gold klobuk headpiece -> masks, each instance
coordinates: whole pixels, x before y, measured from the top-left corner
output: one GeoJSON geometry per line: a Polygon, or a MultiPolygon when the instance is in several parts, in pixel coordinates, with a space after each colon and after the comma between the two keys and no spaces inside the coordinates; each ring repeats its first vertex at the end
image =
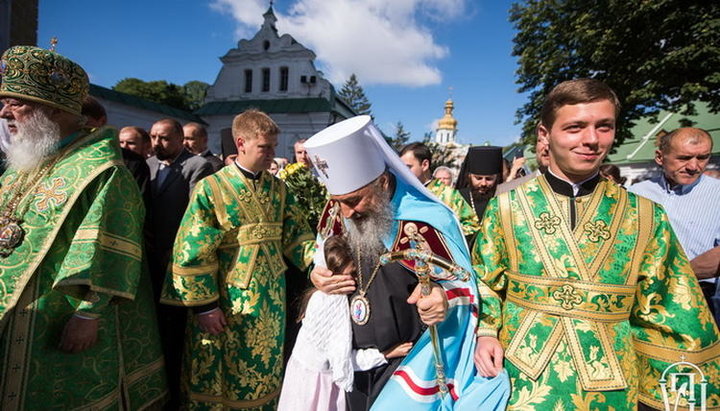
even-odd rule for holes
{"type": "Polygon", "coordinates": [[[0,97],[14,97],[42,103],[80,116],[82,104],[89,91],[89,78],[81,66],[67,58],[53,51],[33,46],[14,46],[6,51],[0,60],[0,73],[2,80],[0,87],[0,97]]]}

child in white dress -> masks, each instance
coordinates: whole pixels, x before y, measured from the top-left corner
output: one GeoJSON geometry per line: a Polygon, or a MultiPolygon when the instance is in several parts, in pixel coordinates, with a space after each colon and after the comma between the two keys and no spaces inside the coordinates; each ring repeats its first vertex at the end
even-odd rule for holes
{"type": "MultiPolygon", "coordinates": [[[[354,371],[366,371],[386,363],[387,359],[406,356],[413,344],[408,342],[399,345],[383,353],[374,348],[356,350],[352,350],[352,331],[350,323],[349,303],[346,295],[330,295],[313,288],[307,291],[308,300],[303,314],[301,309],[302,326],[300,330],[292,353],[287,365],[278,407],[278,411],[329,410],[345,411],[346,407],[345,400],[345,392],[352,390],[354,371]]],[[[342,237],[332,236],[324,242],[324,251],[327,267],[334,273],[341,273],[347,275],[355,275],[355,267],[346,241],[342,237]]]]}

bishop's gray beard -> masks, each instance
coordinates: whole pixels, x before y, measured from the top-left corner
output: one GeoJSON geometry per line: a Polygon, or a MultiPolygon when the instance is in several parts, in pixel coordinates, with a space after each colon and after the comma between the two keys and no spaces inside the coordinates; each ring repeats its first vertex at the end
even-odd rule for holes
{"type": "Polygon", "coordinates": [[[59,144],[61,131],[59,125],[51,120],[43,108],[38,108],[30,115],[28,119],[22,122],[15,122],[17,129],[16,133],[12,136],[6,152],[6,157],[9,168],[21,171],[26,171],[31,170],[41,165],[44,160],[57,151],[59,144]]]}
{"type": "Polygon", "coordinates": [[[348,243],[355,258],[359,260],[365,270],[372,269],[367,267],[374,267],[378,262],[380,255],[384,253],[386,249],[382,241],[389,233],[392,227],[393,217],[393,212],[388,194],[381,192],[377,192],[378,197],[375,209],[366,213],[365,217],[358,219],[351,218],[347,220],[347,237],[348,243]]]}

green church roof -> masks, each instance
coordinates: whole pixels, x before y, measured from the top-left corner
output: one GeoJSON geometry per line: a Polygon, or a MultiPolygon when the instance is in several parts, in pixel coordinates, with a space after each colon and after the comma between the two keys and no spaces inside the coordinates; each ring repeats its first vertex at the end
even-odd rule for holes
{"type": "Polygon", "coordinates": [[[649,118],[639,120],[631,130],[632,138],[626,140],[622,145],[615,148],[615,152],[608,156],[607,162],[617,165],[639,163],[651,161],[655,158],[656,140],[659,133],[667,133],[684,126],[684,120],[690,120],[694,127],[702,128],[710,133],[713,139],[713,154],[720,154],[720,115],[711,113],[706,103],[695,103],[697,114],[689,116],[663,111],[657,117],[658,121],[652,124],[649,118]]]}

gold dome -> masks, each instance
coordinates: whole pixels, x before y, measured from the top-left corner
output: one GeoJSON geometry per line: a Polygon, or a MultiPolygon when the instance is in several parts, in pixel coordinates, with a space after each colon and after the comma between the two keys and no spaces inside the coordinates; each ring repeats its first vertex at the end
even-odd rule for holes
{"type": "Polygon", "coordinates": [[[452,130],[456,129],[457,125],[457,120],[453,117],[452,113],[454,108],[454,104],[452,100],[448,99],[445,104],[445,114],[442,119],[439,120],[438,125],[438,129],[448,129],[452,130]]]}

